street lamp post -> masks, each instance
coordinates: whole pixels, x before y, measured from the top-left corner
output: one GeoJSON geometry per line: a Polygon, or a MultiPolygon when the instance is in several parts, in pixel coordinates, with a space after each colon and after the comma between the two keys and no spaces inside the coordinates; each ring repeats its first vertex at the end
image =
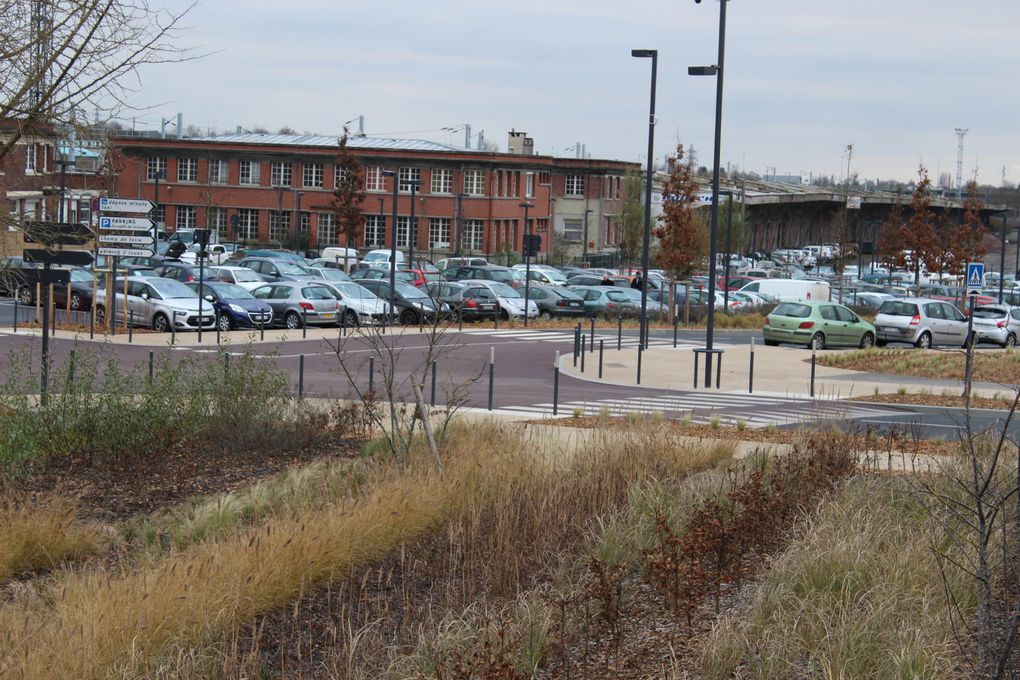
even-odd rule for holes
{"type": "Polygon", "coordinates": [[[395,286],[397,226],[398,215],[397,211],[398,191],[397,172],[390,170],[381,170],[383,176],[392,178],[392,229],[390,263],[390,307],[389,314],[394,314],[396,308],[395,303],[395,286]]]}
{"type": "MultiPolygon", "coordinates": [[[[383,245],[385,242],[385,222],[384,203],[384,199],[378,197],[379,209],[378,215],[379,213],[380,222],[379,226],[383,229],[383,245]]],[[[366,242],[366,246],[368,245],[366,242]]]]}
{"type": "Polygon", "coordinates": [[[648,146],[646,164],[644,220],[642,240],[641,269],[641,304],[639,349],[637,361],[637,383],[640,384],[642,350],[647,342],[647,283],[649,260],[651,221],[651,198],[653,178],[654,136],[657,64],[657,50],[643,49],[634,49],[631,53],[632,57],[652,59],[650,94],[650,104],[648,124],[648,146]]]}
{"type": "MultiPolygon", "coordinates": [[[[589,240],[588,223],[588,217],[592,210],[586,207],[583,220],[583,235],[582,258],[582,262],[587,263],[588,259],[588,244],[589,240]]],[[[587,205],[587,196],[585,199],[587,205]]],[[[585,191],[586,189],[586,182],[585,184],[585,191]]]]}
{"type": "Polygon", "coordinates": [[[297,253],[300,249],[299,243],[300,227],[300,208],[303,192],[295,190],[294,213],[294,251],[297,253]]]}
{"type": "Polygon", "coordinates": [[[419,184],[419,180],[410,180],[409,182],[411,189],[411,201],[409,231],[409,269],[414,269],[414,253],[417,240],[417,229],[415,213],[416,194],[419,184]]]}
{"type": "Polygon", "coordinates": [[[65,212],[66,170],[67,166],[75,166],[75,160],[62,159],[55,162],[60,168],[60,202],[58,208],[58,222],[63,223],[65,212]]]}
{"type": "Polygon", "coordinates": [[[706,343],[705,366],[705,387],[711,387],[712,365],[712,354],[714,335],[714,309],[717,269],[719,193],[722,113],[724,70],[726,11],[728,0],[720,0],[720,11],[717,64],[711,66],[691,67],[687,70],[691,76],[705,76],[714,75],[716,79],[716,96],[711,216],[710,238],[709,281],[706,332],[706,343]]]}
{"type": "Polygon", "coordinates": [[[530,258],[531,253],[530,246],[530,240],[531,232],[529,218],[529,209],[535,206],[531,203],[526,201],[520,203],[518,206],[524,209],[524,254],[526,269],[526,274],[524,302],[524,326],[528,327],[528,315],[530,287],[530,273],[531,269],[530,258]]]}
{"type": "Polygon", "coordinates": [[[724,269],[724,306],[727,313],[729,312],[729,296],[730,284],[729,280],[732,254],[732,224],[733,202],[733,194],[732,190],[726,190],[722,192],[728,195],[728,208],[727,223],[726,246],[724,269]]]}

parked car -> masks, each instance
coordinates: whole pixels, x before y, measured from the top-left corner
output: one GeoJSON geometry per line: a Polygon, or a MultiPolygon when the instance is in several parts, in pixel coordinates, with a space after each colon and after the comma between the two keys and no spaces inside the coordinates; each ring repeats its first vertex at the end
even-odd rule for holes
{"type": "Polygon", "coordinates": [[[324,325],[334,324],[338,321],[339,302],[333,292],[328,288],[320,284],[308,281],[287,281],[280,283],[267,283],[251,291],[254,297],[269,304],[273,311],[273,322],[290,329],[302,328],[305,324],[324,325]]]}
{"type": "Polygon", "coordinates": [[[319,254],[319,261],[328,262],[331,267],[338,268],[342,270],[346,268],[347,272],[352,270],[360,263],[360,256],[357,250],[353,248],[335,247],[325,247],[319,254]]]}
{"type": "Polygon", "coordinates": [[[585,316],[585,309],[584,300],[576,293],[561,286],[533,285],[529,286],[528,299],[534,302],[538,308],[538,318],[548,320],[556,317],[585,316]]]}
{"type": "MultiPolygon", "coordinates": [[[[206,266],[211,264],[216,265],[225,263],[230,258],[231,253],[224,245],[218,244],[208,244],[206,248],[206,266]]],[[[180,255],[180,260],[194,264],[198,262],[199,248],[198,244],[191,244],[185,252],[180,255]]]]}
{"type": "MultiPolygon", "coordinates": [[[[257,328],[270,324],[273,318],[273,309],[268,303],[258,300],[247,290],[235,284],[215,280],[201,283],[201,292],[206,301],[211,303],[216,315],[216,323],[220,330],[225,332],[234,329],[246,329],[257,328]]],[[[185,284],[198,294],[200,290],[200,285],[197,281],[185,284]]]]}
{"type": "Polygon", "coordinates": [[[452,257],[441,259],[435,263],[438,270],[441,272],[448,268],[455,266],[486,266],[490,263],[484,258],[480,257],[452,257]]]}
{"type": "Polygon", "coordinates": [[[302,266],[308,261],[299,254],[284,250],[264,249],[245,250],[244,254],[245,258],[264,258],[289,261],[302,266]]]}
{"type": "MultiPolygon", "coordinates": [[[[645,309],[648,314],[657,315],[668,311],[668,305],[652,299],[646,294],[646,300],[645,309]]],[[[642,292],[640,289],[628,288],[619,289],[640,309],[641,305],[642,292]]],[[[651,289],[647,292],[651,293],[651,289]]]]}
{"type": "Polygon", "coordinates": [[[1013,308],[1008,305],[991,304],[987,305],[976,306],[973,311],[973,330],[976,335],[977,342],[987,342],[997,344],[1003,347],[1015,347],[1017,343],[1017,333],[1020,328],[1020,308],[1013,308]]]}
{"type": "MultiPolygon", "coordinates": [[[[368,280],[382,280],[388,282],[390,279],[390,272],[389,268],[364,268],[354,271],[351,275],[351,280],[358,282],[362,282],[368,280]]],[[[394,273],[394,277],[397,282],[410,283],[416,279],[415,274],[398,268],[394,273]]]]}
{"type": "Polygon", "coordinates": [[[585,310],[585,315],[611,319],[621,316],[637,316],[640,310],[623,291],[611,287],[599,286],[573,286],[567,288],[583,299],[585,310]]]}
{"type": "Polygon", "coordinates": [[[830,299],[830,285],[826,282],[792,279],[777,279],[772,278],[753,281],[740,288],[741,292],[760,293],[769,295],[780,301],[826,301],[830,299]]]}
{"type": "MultiPolygon", "coordinates": [[[[397,318],[401,324],[409,325],[435,321],[439,315],[449,314],[451,308],[447,304],[433,300],[425,290],[420,289],[405,282],[397,281],[395,286],[392,290],[392,299],[396,308],[395,313],[397,318]]],[[[358,282],[380,298],[387,301],[391,300],[391,289],[388,279],[371,279],[358,282]]]]}
{"type": "Polygon", "coordinates": [[[448,281],[492,281],[502,283],[512,287],[521,282],[510,268],[494,265],[484,266],[461,266],[451,267],[445,270],[444,274],[448,281]]]}
{"type": "Polygon", "coordinates": [[[585,274],[573,276],[566,280],[565,285],[569,287],[576,286],[611,286],[623,288],[629,288],[631,284],[631,280],[627,277],[615,275],[596,275],[585,273],[585,274]]]}
{"type": "Polygon", "coordinates": [[[504,283],[483,279],[470,281],[474,284],[487,287],[495,294],[500,307],[500,317],[507,320],[516,317],[524,318],[525,312],[529,318],[536,318],[538,314],[538,307],[534,301],[525,301],[523,297],[523,288],[516,289],[504,283]]]}
{"type": "Polygon", "coordinates": [[[253,270],[246,267],[234,266],[222,266],[210,268],[211,279],[216,279],[228,283],[233,283],[249,291],[249,292],[262,285],[266,282],[258,273],[253,270]]]}
{"type": "MultiPolygon", "coordinates": [[[[554,268],[544,265],[536,265],[532,264],[530,270],[530,280],[543,285],[558,286],[566,285],[567,277],[554,268]]],[[[523,271],[528,275],[528,267],[524,264],[516,264],[511,269],[523,271]]]]}
{"type": "Polygon", "coordinates": [[[875,319],[876,337],[876,344],[882,346],[890,342],[901,342],[910,343],[922,349],[937,345],[963,346],[967,335],[967,321],[963,314],[953,305],[947,302],[927,298],[890,299],[883,303],[875,319]]]}
{"type": "Polygon", "coordinates": [[[346,326],[355,326],[367,323],[380,323],[392,321],[392,316],[389,312],[389,303],[379,297],[367,288],[353,281],[327,281],[322,283],[334,292],[340,304],[340,318],[346,326]]]}
{"type": "MultiPolygon", "coordinates": [[[[389,249],[377,249],[369,251],[362,259],[362,262],[372,268],[384,268],[388,270],[390,265],[392,251],[389,249]]],[[[396,250],[395,262],[398,269],[403,267],[405,263],[404,255],[402,251],[396,250]]]]}
{"type": "Polygon", "coordinates": [[[207,266],[202,270],[198,265],[181,262],[173,262],[167,261],[154,269],[160,277],[176,280],[185,283],[199,280],[200,275],[204,273],[206,279],[214,278],[207,266]]]}
{"type": "Polygon", "coordinates": [[[238,261],[237,266],[246,267],[256,272],[267,282],[298,281],[307,281],[316,279],[303,265],[286,258],[260,257],[247,256],[238,261]]]}
{"type": "Polygon", "coordinates": [[[413,278],[407,282],[417,287],[421,287],[429,283],[442,281],[443,277],[440,273],[421,268],[409,269],[402,270],[402,273],[413,275],[413,278]]]}
{"type": "Polygon", "coordinates": [[[308,266],[307,271],[315,278],[322,279],[328,282],[351,282],[352,278],[341,269],[329,267],[322,267],[308,266]]]}
{"type": "Polygon", "coordinates": [[[828,346],[848,346],[864,348],[872,347],[877,339],[875,327],[844,306],[832,302],[811,300],[800,302],[781,302],[767,317],[767,324],[762,328],[765,344],[773,346],[783,343],[802,344],[810,348],[822,349],[828,346]]]}
{"type": "Polygon", "coordinates": [[[86,310],[91,307],[93,299],[93,289],[98,287],[94,273],[87,269],[80,267],[75,267],[70,270],[70,280],[68,285],[54,285],[53,290],[53,305],[58,308],[66,308],[69,304],[70,310],[86,310]]]}
{"type": "Polygon", "coordinates": [[[486,287],[475,285],[468,282],[434,282],[427,284],[426,289],[430,296],[438,303],[446,303],[450,309],[450,319],[456,322],[461,319],[468,322],[495,318],[500,308],[495,294],[486,287]]]}
{"type": "MultiPolygon", "coordinates": [[[[211,329],[215,327],[215,311],[208,302],[199,300],[199,296],[191,288],[176,280],[160,278],[126,277],[126,297],[130,318],[135,325],[148,326],[159,332],[169,332],[173,329],[180,330],[197,330],[199,326],[211,329]]],[[[107,290],[101,289],[96,291],[95,314],[97,323],[101,324],[105,322],[107,311],[107,290]]],[[[124,312],[120,296],[124,294],[118,278],[116,300],[118,316],[124,312]]]]}

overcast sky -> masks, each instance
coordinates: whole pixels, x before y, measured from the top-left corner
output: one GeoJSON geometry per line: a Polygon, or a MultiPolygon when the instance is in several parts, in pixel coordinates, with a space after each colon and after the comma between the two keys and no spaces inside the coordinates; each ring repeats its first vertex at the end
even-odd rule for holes
{"type": "MultiPolygon", "coordinates": [[[[517,0],[513,3],[401,0],[203,0],[188,16],[182,43],[213,54],[194,62],[145,68],[136,103],[154,108],[138,113],[139,127],[155,127],[181,110],[186,124],[232,132],[237,125],[337,134],[345,120],[364,114],[367,135],[423,138],[462,146],[465,134],[444,132],[442,128],[467,123],[506,150],[507,130],[524,130],[535,140],[536,153],[570,156],[579,141],[592,157],[642,161],[646,150],[651,60],[631,58],[631,48],[659,49],[655,156],[665,156],[681,141],[697,150],[699,164],[712,165],[715,80],[687,76],[687,67],[717,62],[719,0],[517,0]]],[[[844,175],[847,144],[854,144],[850,170],[861,177],[910,180],[922,161],[935,179],[938,171],[956,173],[957,139],[953,128],[965,128],[964,177],[991,184],[1020,182],[1020,39],[1019,0],[846,0],[733,0],[728,4],[722,160],[758,173],[844,175]]],[[[184,7],[186,0],[162,0],[168,8],[184,7]]]]}

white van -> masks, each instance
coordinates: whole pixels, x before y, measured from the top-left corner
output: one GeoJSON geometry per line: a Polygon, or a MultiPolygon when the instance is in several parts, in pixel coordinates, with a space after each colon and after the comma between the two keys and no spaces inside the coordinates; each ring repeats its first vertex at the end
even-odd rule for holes
{"type": "MultiPolygon", "coordinates": [[[[371,267],[389,267],[390,263],[391,249],[377,249],[368,252],[362,259],[363,263],[371,267]]],[[[398,267],[404,266],[405,262],[404,255],[401,251],[397,250],[395,260],[398,267]]]]}
{"type": "Polygon", "coordinates": [[[795,279],[765,279],[751,282],[741,288],[740,292],[755,293],[771,297],[782,302],[794,302],[810,300],[819,300],[826,301],[830,300],[830,287],[827,282],[795,279]]]}
{"type": "Polygon", "coordinates": [[[343,269],[346,260],[346,268],[348,273],[356,268],[359,261],[360,255],[358,249],[339,247],[326,247],[321,250],[319,257],[325,260],[336,263],[343,269]]]}

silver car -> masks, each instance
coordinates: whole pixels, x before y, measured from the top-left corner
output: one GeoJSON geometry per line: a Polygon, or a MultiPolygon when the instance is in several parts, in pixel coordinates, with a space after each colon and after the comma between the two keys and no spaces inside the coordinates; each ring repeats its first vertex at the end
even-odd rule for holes
{"type": "MultiPolygon", "coordinates": [[[[469,282],[472,286],[481,286],[489,289],[495,294],[501,310],[500,314],[502,319],[509,319],[515,317],[524,318],[525,312],[525,301],[522,294],[523,288],[519,290],[504,283],[485,279],[474,279],[469,282]]],[[[527,303],[527,318],[538,318],[538,305],[530,299],[527,303]]]]}
{"type": "Polygon", "coordinates": [[[995,304],[976,306],[973,311],[973,329],[978,342],[987,342],[997,344],[1003,347],[1015,347],[1017,343],[1017,333],[1020,328],[1020,308],[1003,305],[995,304]]]}
{"type": "Polygon", "coordinates": [[[330,288],[340,302],[340,317],[346,326],[355,326],[365,323],[381,323],[388,320],[392,323],[392,316],[389,312],[389,303],[381,299],[365,287],[355,282],[340,282],[324,281],[321,285],[330,288]]]}
{"type": "Polygon", "coordinates": [[[882,346],[890,342],[910,343],[920,348],[928,348],[934,345],[963,346],[967,337],[967,321],[963,314],[951,303],[927,298],[898,298],[883,302],[875,319],[874,324],[876,331],[876,345],[882,346]]]}
{"type": "Polygon", "coordinates": [[[337,323],[340,304],[334,293],[328,288],[320,284],[302,281],[265,284],[251,291],[254,298],[267,302],[273,309],[273,321],[290,329],[302,328],[304,324],[325,325],[337,323]]]}
{"type": "MultiPolygon", "coordinates": [[[[198,330],[200,323],[203,329],[215,329],[216,314],[211,302],[200,300],[196,292],[181,282],[172,279],[140,277],[117,278],[116,284],[118,293],[116,300],[118,323],[124,321],[121,317],[125,312],[125,302],[130,321],[137,326],[148,326],[159,332],[169,332],[173,330],[198,330]],[[201,308],[201,322],[199,315],[201,308]]],[[[105,322],[107,310],[107,290],[101,289],[96,292],[96,321],[101,324],[105,322]]]]}

